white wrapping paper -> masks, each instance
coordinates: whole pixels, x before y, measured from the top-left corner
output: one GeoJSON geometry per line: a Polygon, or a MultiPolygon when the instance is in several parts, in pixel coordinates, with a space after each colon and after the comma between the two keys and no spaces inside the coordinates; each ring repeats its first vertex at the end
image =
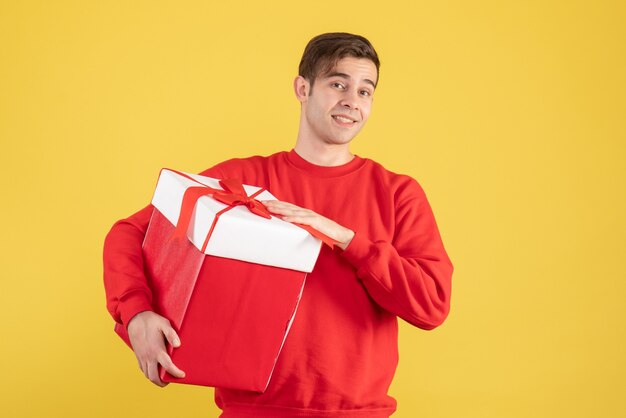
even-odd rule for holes
{"type": "MultiPolygon", "coordinates": [[[[206,254],[306,272],[311,272],[319,254],[322,242],[303,229],[273,216],[269,219],[253,214],[245,206],[236,206],[220,216],[205,251],[206,254]]],[[[189,187],[197,187],[201,185],[164,168],[161,172],[153,198],[152,203],[173,225],[177,223],[185,190],[189,187]]],[[[202,196],[197,202],[187,234],[192,243],[201,250],[216,213],[228,206],[208,196],[202,196]]],[[[217,179],[193,174],[183,173],[212,188],[222,189],[217,179]]],[[[256,197],[257,200],[277,200],[271,193],[265,191],[256,197]]],[[[243,185],[247,194],[251,195],[261,188],[243,185]]]]}

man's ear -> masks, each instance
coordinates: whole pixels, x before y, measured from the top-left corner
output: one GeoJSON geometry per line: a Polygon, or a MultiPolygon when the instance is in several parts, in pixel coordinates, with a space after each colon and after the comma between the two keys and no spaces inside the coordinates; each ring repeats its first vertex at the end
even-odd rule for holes
{"type": "Polygon", "coordinates": [[[298,100],[302,103],[306,102],[310,93],[310,82],[303,77],[299,75],[294,80],[294,91],[298,100]]]}

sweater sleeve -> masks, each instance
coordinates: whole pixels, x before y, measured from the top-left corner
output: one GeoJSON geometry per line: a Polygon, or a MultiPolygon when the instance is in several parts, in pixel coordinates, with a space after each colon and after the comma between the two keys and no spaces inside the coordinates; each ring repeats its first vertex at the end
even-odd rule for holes
{"type": "MultiPolygon", "coordinates": [[[[117,221],[112,227],[105,239],[103,253],[103,275],[107,309],[116,322],[126,327],[131,319],[137,314],[143,311],[152,310],[152,294],[144,271],[142,245],[154,209],[153,205],[149,205],[127,218],[117,221]]],[[[201,173],[202,175],[219,178],[221,173],[218,165],[201,173]]]]}
{"type": "Polygon", "coordinates": [[[127,218],[117,221],[113,226],[105,238],[103,256],[103,271],[107,308],[115,321],[126,326],[132,317],[143,311],[151,310],[152,294],[147,283],[143,267],[142,244],[153,210],[152,204],[148,206],[127,218]]]}
{"type": "Polygon", "coordinates": [[[440,325],[448,315],[450,307],[452,264],[444,248],[431,208],[421,187],[413,179],[396,208],[395,217],[396,222],[393,242],[373,241],[356,231],[353,239],[343,253],[344,257],[357,269],[357,275],[362,281],[366,289],[375,302],[385,309],[419,328],[430,330],[440,325]]]}

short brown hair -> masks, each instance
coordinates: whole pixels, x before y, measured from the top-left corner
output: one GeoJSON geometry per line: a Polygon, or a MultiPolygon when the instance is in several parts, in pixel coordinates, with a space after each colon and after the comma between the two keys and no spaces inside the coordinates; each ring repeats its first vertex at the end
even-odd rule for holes
{"type": "Polygon", "coordinates": [[[378,78],[380,63],[377,53],[371,43],[364,36],[341,32],[321,34],[311,39],[305,48],[299,67],[299,75],[308,80],[312,86],[317,76],[330,72],[339,60],[347,56],[357,58],[362,58],[369,59],[375,64],[378,78]]]}

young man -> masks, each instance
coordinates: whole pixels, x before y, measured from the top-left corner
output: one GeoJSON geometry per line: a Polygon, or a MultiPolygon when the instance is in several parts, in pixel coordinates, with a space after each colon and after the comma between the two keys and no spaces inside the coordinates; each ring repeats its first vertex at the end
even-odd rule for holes
{"type": "MultiPolygon", "coordinates": [[[[343,33],[328,33],[313,38],[306,47],[294,85],[295,93],[301,104],[301,119],[295,148],[289,152],[224,161],[201,174],[216,178],[239,177],[246,183],[267,188],[282,201],[265,203],[270,211],[288,221],[310,225],[339,242],[336,249],[323,248],[313,272],[309,274],[296,317],[278,360],[268,389],[262,394],[216,388],[215,397],[224,417],[389,417],[395,410],[395,400],[386,395],[397,365],[397,316],[422,329],[431,329],[442,323],[449,311],[452,265],[445,251],[430,207],[423,191],[416,181],[407,176],[392,173],[373,161],[351,154],[349,144],[368,120],[378,79],[379,60],[373,46],[364,37],[343,33]]],[[[104,274],[108,308],[115,320],[126,326],[141,369],[153,383],[162,386],[157,369],[158,363],[174,376],[185,375],[172,362],[166,351],[164,340],[176,347],[182,343],[167,320],[151,310],[151,295],[143,270],[141,245],[153,208],[149,207],[115,224],[106,239],[104,251],[104,274]]]]}

